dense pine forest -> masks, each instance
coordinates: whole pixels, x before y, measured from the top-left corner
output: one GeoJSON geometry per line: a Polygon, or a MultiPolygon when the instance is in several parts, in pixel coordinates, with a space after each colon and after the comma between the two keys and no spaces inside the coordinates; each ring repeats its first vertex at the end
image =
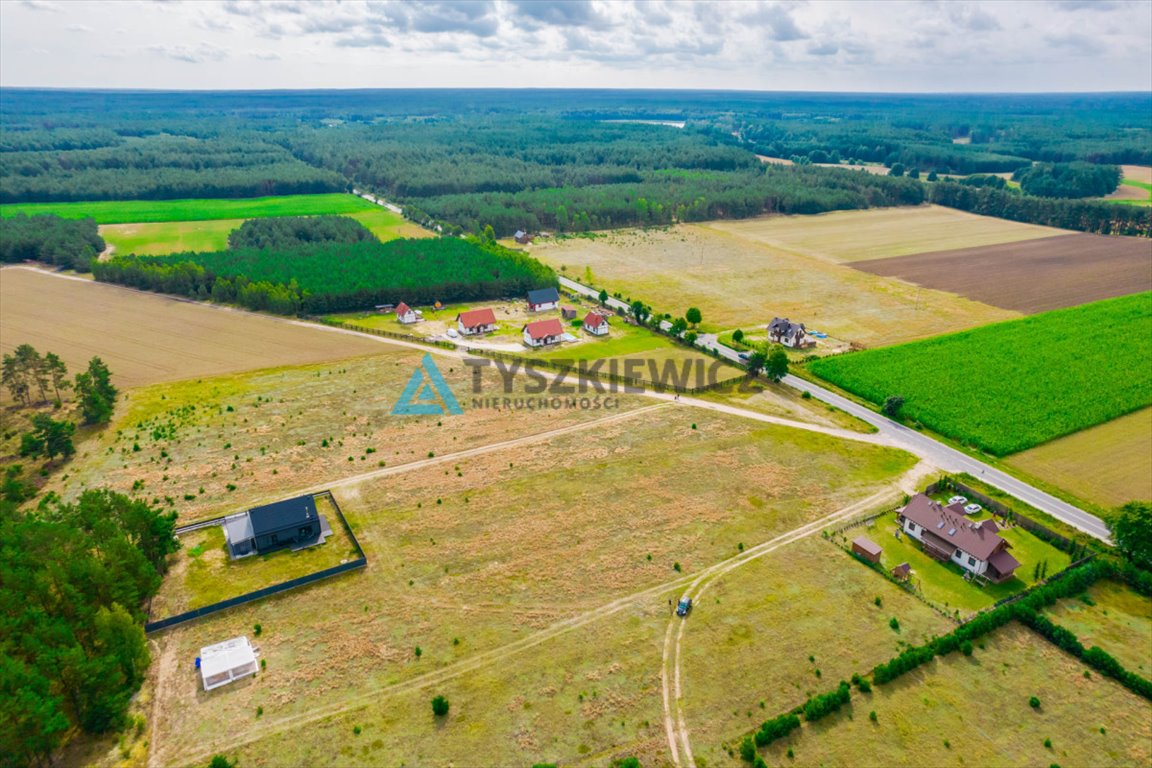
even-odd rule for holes
{"type": "Polygon", "coordinates": [[[447,233],[478,232],[488,224],[501,236],[519,229],[571,231],[774,213],[807,213],[932,201],[971,209],[972,199],[924,184],[946,174],[1016,173],[1022,189],[1005,189],[982,209],[994,215],[1103,232],[1143,231],[1139,211],[1078,214],[1041,200],[1100,196],[1115,188],[1115,163],[1152,164],[1152,98],[1149,94],[977,95],[940,96],[632,91],[404,91],[199,93],[191,94],[6,90],[0,94],[0,202],[227,197],[338,191],[352,187],[379,193],[401,205],[410,219],[447,233]],[[852,162],[881,163],[913,178],[893,180],[819,166],[852,162]],[[790,159],[804,167],[763,167],[756,154],[790,159]]]}
{"type": "Polygon", "coordinates": [[[521,295],[532,289],[556,284],[555,272],[531,257],[481,238],[398,239],[381,244],[357,222],[338,216],[248,221],[235,233],[228,251],[177,254],[161,257],[121,256],[91,265],[97,279],[155,291],[234,304],[281,314],[309,314],[368,309],[378,304],[456,302],[521,295]]]}

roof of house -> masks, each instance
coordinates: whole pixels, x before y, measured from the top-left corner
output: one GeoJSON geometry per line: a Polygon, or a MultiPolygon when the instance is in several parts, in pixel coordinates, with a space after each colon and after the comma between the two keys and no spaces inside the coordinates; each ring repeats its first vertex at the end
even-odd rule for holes
{"type": "Polygon", "coordinates": [[[225,517],[222,525],[225,532],[227,541],[231,543],[236,544],[252,539],[254,535],[252,523],[250,515],[246,512],[240,512],[225,517]]]}
{"type": "Polygon", "coordinates": [[[529,304],[533,304],[537,305],[547,303],[554,303],[559,301],[559,296],[557,288],[553,287],[548,287],[529,291],[527,296],[529,304]]]}
{"type": "Polygon", "coordinates": [[[1022,564],[1005,549],[1003,549],[994,553],[988,560],[989,564],[1001,574],[1010,574],[1022,564]]]}
{"type": "Polygon", "coordinates": [[[304,495],[247,510],[251,522],[253,534],[256,536],[316,520],[318,516],[314,496],[304,495]]]}
{"type": "Polygon", "coordinates": [[[525,237],[527,233],[525,231],[521,230],[517,230],[514,234],[514,239],[519,239],[525,237]]]}
{"type": "Polygon", "coordinates": [[[559,319],[555,318],[551,318],[534,321],[525,325],[523,330],[527,331],[530,337],[535,340],[542,339],[551,336],[559,336],[563,334],[563,327],[559,319]]]}
{"type": "Polygon", "coordinates": [[[494,312],[491,308],[483,308],[466,311],[458,314],[457,319],[465,327],[476,327],[484,325],[495,325],[496,319],[494,312]]]}
{"type": "Polygon", "coordinates": [[[412,310],[406,303],[402,302],[396,306],[395,310],[397,315],[402,315],[407,313],[412,310]]]}
{"type": "Polygon", "coordinates": [[[878,556],[882,553],[882,548],[877,544],[866,537],[861,536],[853,540],[853,546],[871,555],[878,556]]]}
{"type": "Polygon", "coordinates": [[[915,494],[902,511],[903,516],[924,528],[926,532],[980,560],[988,560],[991,555],[1003,547],[1010,546],[1006,540],[984,526],[970,521],[964,515],[961,504],[944,506],[923,494],[915,494]]]}
{"type": "Polygon", "coordinates": [[[593,328],[608,324],[607,318],[596,312],[589,312],[583,320],[583,325],[593,328]]]}
{"type": "Polygon", "coordinates": [[[804,325],[800,323],[793,323],[787,318],[783,318],[775,317],[768,326],[768,332],[777,334],[787,337],[806,331],[804,325]]]}

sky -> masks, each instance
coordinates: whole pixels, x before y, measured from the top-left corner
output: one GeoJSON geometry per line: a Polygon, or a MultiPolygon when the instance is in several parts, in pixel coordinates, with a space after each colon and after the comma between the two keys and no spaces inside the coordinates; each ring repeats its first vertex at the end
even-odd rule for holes
{"type": "Polygon", "coordinates": [[[177,89],[488,87],[690,88],[731,90],[919,92],[1152,91],[1152,0],[1047,0],[976,2],[961,0],[725,0],[721,2],[673,0],[137,0],[0,0],[0,86],[177,89]]]}

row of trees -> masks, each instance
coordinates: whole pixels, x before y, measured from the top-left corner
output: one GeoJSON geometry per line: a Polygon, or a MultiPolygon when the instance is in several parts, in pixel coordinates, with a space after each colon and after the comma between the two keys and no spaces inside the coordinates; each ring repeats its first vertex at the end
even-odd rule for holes
{"type": "Polygon", "coordinates": [[[19,766],[48,761],[67,731],[76,726],[91,734],[122,728],[129,702],[146,675],[149,656],[142,625],[144,602],[158,590],[167,557],[178,546],[173,534],[176,513],[164,514],[144,502],[105,490],[87,490],[73,504],[50,500],[31,512],[20,512],[8,493],[0,504],[0,653],[0,765],[19,766]]]}
{"type": "Polygon", "coordinates": [[[0,263],[14,263],[26,260],[34,260],[80,271],[88,271],[91,263],[105,248],[105,241],[99,236],[97,224],[91,219],[66,219],[53,215],[38,215],[30,217],[22,213],[0,220],[0,263]]]}
{"type": "Polygon", "coordinates": [[[929,189],[928,200],[933,203],[979,214],[1054,227],[1094,233],[1152,237],[1152,219],[1147,208],[1120,205],[1104,202],[1044,198],[1015,194],[1005,190],[969,187],[951,182],[939,182],[929,189]]]}

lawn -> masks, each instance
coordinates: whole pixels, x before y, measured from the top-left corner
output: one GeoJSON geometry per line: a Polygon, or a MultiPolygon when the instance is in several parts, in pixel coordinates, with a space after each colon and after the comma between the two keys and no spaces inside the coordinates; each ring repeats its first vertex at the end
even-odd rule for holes
{"type": "Polygon", "coordinates": [[[1110,420],[1152,404],[1152,292],[1055,311],[915,343],[820,359],[809,364],[810,372],[878,405],[891,395],[904,397],[903,416],[947,436],[1002,457],[1110,420]]]}
{"type": "Polygon", "coordinates": [[[162,382],[277,366],[333,360],[382,352],[382,346],[378,341],[252,313],[239,312],[20,267],[5,267],[0,278],[0,349],[5,355],[24,342],[42,351],[59,354],[73,373],[85,366],[91,357],[100,356],[112,371],[114,384],[122,389],[162,382]]]}
{"type": "MultiPolygon", "coordinates": [[[[245,218],[228,219],[115,224],[105,224],[100,227],[100,233],[107,243],[115,248],[115,254],[161,255],[192,251],[204,252],[225,250],[228,245],[228,235],[242,224],[245,218]]],[[[407,221],[397,214],[380,206],[371,206],[371,210],[360,210],[343,214],[360,222],[382,242],[403,237],[431,237],[432,233],[407,221]]]]}
{"type": "MultiPolygon", "coordinates": [[[[845,547],[857,536],[866,536],[882,547],[881,565],[887,572],[905,561],[912,566],[911,582],[922,597],[948,613],[958,613],[961,618],[992,605],[996,602],[1019,592],[1035,583],[1034,573],[1035,565],[1047,561],[1047,575],[1053,575],[1072,563],[1069,556],[1019,527],[1012,527],[999,532],[1011,544],[1011,553],[1022,564],[1013,578],[1000,584],[979,585],[963,580],[964,570],[954,563],[940,563],[923,552],[919,544],[903,533],[898,540],[894,534],[898,527],[894,513],[876,519],[870,527],[849,529],[837,539],[845,547]]],[[[987,514],[970,516],[973,521],[988,518],[987,514]]]]}
{"type": "Polygon", "coordinates": [[[1146,678],[1152,678],[1152,598],[1140,595],[1125,585],[1110,581],[1094,584],[1086,593],[1086,598],[1064,600],[1049,610],[1052,621],[1076,634],[1086,648],[1097,644],[1118,660],[1127,669],[1146,678]]]}
{"type": "Polygon", "coordinates": [[[1008,457],[1007,464],[1102,508],[1113,508],[1133,500],[1152,499],[1152,409],[1146,408],[1008,457]]]}
{"type": "Polygon", "coordinates": [[[955,625],[903,590],[859,566],[827,542],[815,536],[783,548],[732,572],[718,581],[695,608],[683,632],[680,681],[686,722],[692,735],[693,755],[710,765],[735,765],[725,750],[765,720],[803,703],[811,694],[827,692],[854,673],[863,672],[899,653],[906,644],[919,644],[955,625]],[[899,633],[889,627],[891,617],[900,619],[899,633]]]}
{"type": "Polygon", "coordinates": [[[795,732],[761,751],[769,765],[872,766],[1090,766],[1094,767],[1147,765],[1152,758],[1152,704],[1097,673],[1086,674],[1084,665],[1022,626],[1012,624],[982,639],[971,658],[955,652],[868,694],[853,693],[853,701],[848,709],[795,732]],[[1028,705],[1033,695],[1042,703],[1037,710],[1028,705]],[[868,715],[874,711],[878,717],[874,723],[868,715]],[[791,748],[795,760],[785,756],[791,748]]]}
{"type": "Polygon", "coordinates": [[[180,537],[181,548],[172,558],[161,589],[151,602],[149,621],[155,621],[332,567],[359,557],[328,496],[317,496],[317,507],[332,529],[332,535],[322,544],[297,551],[285,550],[233,560],[228,555],[222,526],[214,526],[193,531],[180,537]]]}
{"type": "MultiPolygon", "coordinates": [[[[198,761],[201,751],[239,750],[245,766],[283,763],[285,736],[315,725],[326,735],[316,740],[288,739],[303,763],[351,744],[355,761],[425,763],[437,733],[452,754],[478,762],[590,761],[599,766],[625,749],[660,750],[659,646],[670,597],[702,568],[738,553],[737,544],[767,540],[890,486],[914,462],[909,455],[890,449],[668,405],[622,420],[526,447],[514,446],[333,488],[371,563],[364,571],[173,629],[158,636],[156,707],[150,720],[157,762],[198,761]],[[189,665],[199,646],[244,632],[259,621],[264,628],[259,643],[269,671],[252,683],[208,697],[198,693],[189,665]],[[436,728],[427,701],[441,691],[455,701],[448,722],[436,728]],[[365,723],[364,744],[352,741],[351,726],[365,723]],[[379,739],[376,755],[359,751],[379,739]]],[[[392,435],[391,446],[408,446],[407,435],[392,435]]]]}
{"type": "MultiPolygon", "coordinates": [[[[593,238],[571,238],[533,246],[532,255],[556,268],[567,267],[567,274],[582,275],[591,267],[594,285],[624,298],[642,300],[658,312],[680,316],[692,305],[702,310],[704,330],[718,331],[742,328],[747,334],[765,326],[775,316],[787,317],[829,334],[833,339],[875,346],[909,341],[1020,316],[1015,312],[996,308],[951,294],[919,287],[897,279],[873,275],[823,258],[767,244],[737,230],[731,232],[712,224],[677,226],[657,231],[620,231],[593,238]]],[[[881,216],[882,230],[893,223],[888,210],[862,211],[861,226],[868,216],[881,216]]],[[[818,228],[826,216],[802,217],[818,228]]],[[[906,209],[913,219],[920,209],[906,209]]]]}
{"type": "Polygon", "coordinates": [[[378,206],[353,194],[332,193],[328,194],[282,196],[256,198],[226,199],[143,200],[8,204],[0,206],[0,216],[51,214],[70,219],[92,218],[99,224],[178,222],[266,217],[340,214],[379,210],[378,206]]]}

